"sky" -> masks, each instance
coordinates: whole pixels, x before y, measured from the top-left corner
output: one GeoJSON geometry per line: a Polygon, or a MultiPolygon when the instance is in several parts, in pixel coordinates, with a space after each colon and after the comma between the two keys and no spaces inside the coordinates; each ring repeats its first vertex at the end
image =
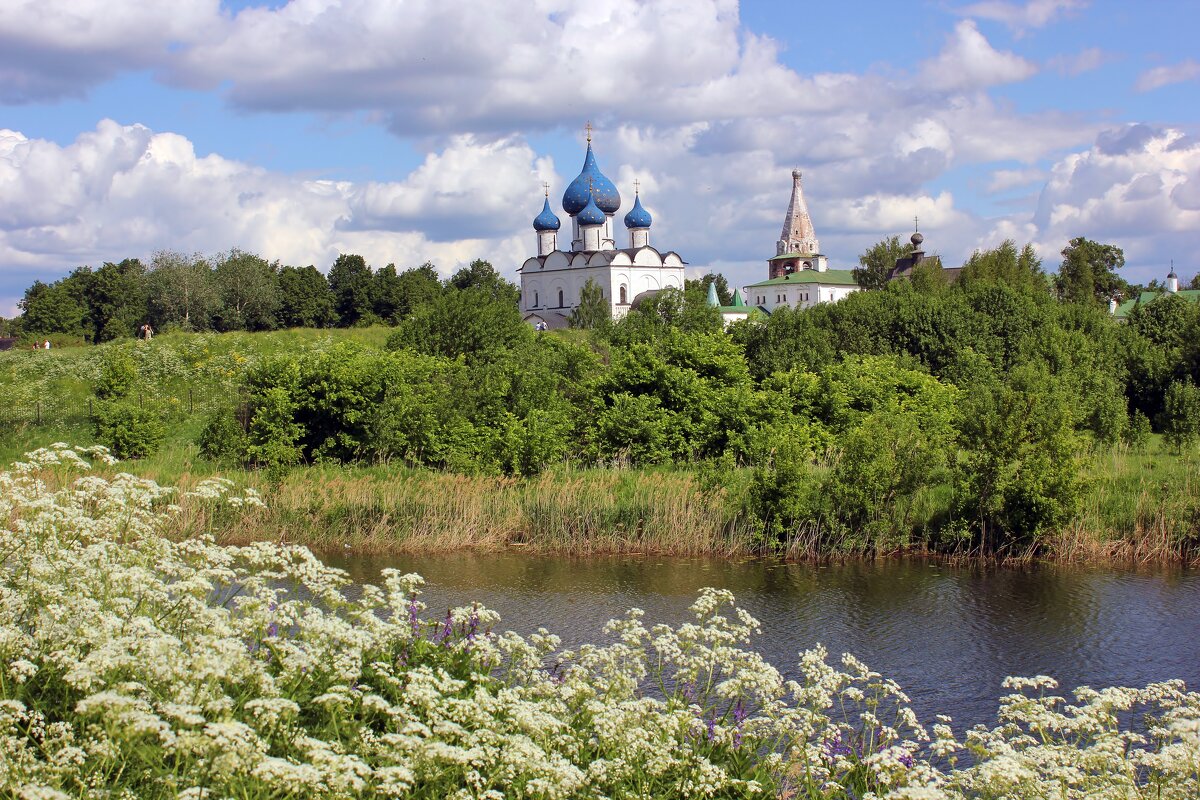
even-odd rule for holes
{"type": "Polygon", "coordinates": [[[509,278],[537,246],[530,222],[541,209],[543,181],[560,216],[562,192],[582,167],[588,121],[599,165],[631,207],[635,179],[654,221],[651,244],[681,253],[694,277],[713,269],[738,286],[764,278],[785,218],[793,169],[798,168],[820,245],[833,268],[851,268],[863,250],[888,235],[909,236],[918,218],[926,249],[953,265],[1006,239],[1033,244],[1053,272],[1069,239],[1080,235],[1124,248],[1127,280],[1146,282],[1175,268],[1185,282],[1200,269],[1200,4],[1190,0],[939,0],[826,2],[701,0],[290,0],[0,0],[0,315],[9,317],[33,280],[54,281],[76,267],[171,251],[212,254],[239,247],[273,261],[328,270],[339,253],[360,253],[375,267],[410,268],[431,260],[444,275],[483,257],[509,278]]]}

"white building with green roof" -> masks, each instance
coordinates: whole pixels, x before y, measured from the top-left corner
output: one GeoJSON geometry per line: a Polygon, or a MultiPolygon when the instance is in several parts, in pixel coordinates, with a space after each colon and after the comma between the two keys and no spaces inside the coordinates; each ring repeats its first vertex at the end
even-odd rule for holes
{"type": "Polygon", "coordinates": [[[1200,290],[1180,289],[1178,277],[1173,266],[1165,283],[1165,290],[1156,290],[1144,291],[1118,305],[1115,299],[1110,301],[1110,313],[1119,321],[1123,322],[1127,321],[1130,314],[1137,307],[1147,304],[1164,295],[1175,295],[1189,302],[1200,303],[1200,290]]]}
{"type": "Polygon", "coordinates": [[[829,269],[827,257],[820,253],[818,240],[804,200],[800,170],[794,170],[792,193],[781,237],[777,244],[777,254],[768,260],[768,280],[744,287],[744,302],[769,314],[779,307],[806,308],[820,303],[837,301],[860,289],[851,270],[839,270],[829,269]]]}

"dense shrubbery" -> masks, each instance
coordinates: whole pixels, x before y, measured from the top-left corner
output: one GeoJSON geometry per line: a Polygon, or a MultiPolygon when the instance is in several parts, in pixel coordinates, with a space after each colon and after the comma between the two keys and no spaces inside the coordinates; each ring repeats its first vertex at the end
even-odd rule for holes
{"type": "MultiPolygon", "coordinates": [[[[722,332],[719,314],[705,303],[704,282],[660,293],[614,323],[590,312],[575,321],[583,329],[537,335],[519,318],[516,289],[479,261],[440,284],[432,267],[373,273],[358,257],[341,257],[322,296],[312,270],[280,270],[296,291],[259,303],[230,289],[213,294],[209,311],[171,306],[195,327],[286,313],[308,322],[338,315],[343,325],[384,318],[395,324],[383,348],[362,343],[316,344],[257,354],[213,352],[213,337],[172,338],[170,345],[112,346],[76,363],[101,398],[118,398],[188,376],[219,389],[204,405],[203,454],[280,473],[300,463],[391,463],[462,473],[530,476],[560,465],[699,468],[741,514],[761,526],[763,546],[803,552],[874,552],[930,547],[1005,553],[1028,552],[1074,517],[1081,505],[1086,461],[1113,447],[1142,448],[1153,427],[1178,451],[1189,451],[1200,434],[1200,307],[1170,295],[1138,307],[1127,325],[1116,324],[1097,300],[1096,287],[1112,287],[1117,253],[1081,240],[1070,247],[1071,274],[1057,282],[1043,273],[1032,250],[1007,244],[971,257],[955,286],[928,269],[916,279],[799,312],[786,309],[722,332]]],[[[232,252],[211,272],[255,286],[266,277],[270,264],[232,252]]],[[[182,285],[207,273],[194,260],[156,266],[182,285]]],[[[138,271],[130,264],[85,278],[101,288],[133,280],[138,271]]]]}
{"type": "Polygon", "coordinates": [[[0,549],[8,554],[0,588],[0,794],[16,797],[261,798],[636,798],[871,797],[896,800],[959,800],[1007,797],[1149,797],[1184,800],[1200,793],[1200,696],[1173,680],[1139,689],[1078,689],[1069,705],[1050,678],[1006,679],[997,727],[955,732],[946,716],[927,729],[900,688],[848,654],[834,667],[820,645],[803,653],[790,681],[752,648],[760,626],[726,591],[705,589],[693,605],[694,623],[646,626],[637,608],[604,627],[609,641],[566,652],[552,633],[499,633],[497,614],[476,604],[425,617],[420,577],[391,570],[350,596],[347,577],[300,547],[263,542],[242,548],[216,546],[208,537],[186,537],[184,520],[262,504],[256,495],[229,496],[229,483],[214,478],[184,493],[130,476],[75,475],[108,455],[60,446],[32,453],[0,477],[0,549]]]}

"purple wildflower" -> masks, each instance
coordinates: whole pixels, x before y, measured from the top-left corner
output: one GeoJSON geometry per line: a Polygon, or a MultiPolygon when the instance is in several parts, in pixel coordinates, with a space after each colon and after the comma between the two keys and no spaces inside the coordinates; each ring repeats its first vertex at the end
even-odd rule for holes
{"type": "Polygon", "coordinates": [[[419,630],[419,621],[418,617],[419,607],[416,598],[417,596],[415,592],[409,595],[408,616],[410,625],[413,635],[416,636],[419,630]]]}
{"type": "Polygon", "coordinates": [[[450,611],[448,610],[442,626],[435,634],[433,639],[434,643],[444,643],[449,647],[449,640],[453,630],[453,619],[450,611]]]}
{"type": "Polygon", "coordinates": [[[735,728],[733,740],[735,749],[741,746],[742,734],[741,727],[748,715],[745,707],[744,700],[739,698],[733,709],[735,728]]]}

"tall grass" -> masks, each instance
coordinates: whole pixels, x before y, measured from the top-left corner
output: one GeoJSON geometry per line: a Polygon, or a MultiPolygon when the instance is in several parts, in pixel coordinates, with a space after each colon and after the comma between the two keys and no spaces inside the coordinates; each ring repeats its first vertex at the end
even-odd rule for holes
{"type": "Polygon", "coordinates": [[[543,552],[580,554],[631,553],[742,555],[753,552],[754,524],[729,512],[721,490],[703,492],[694,477],[688,473],[599,470],[553,473],[527,479],[453,475],[410,470],[317,467],[293,471],[279,486],[264,488],[269,506],[216,532],[223,542],[238,543],[268,539],[300,542],[320,549],[347,548],[365,552],[409,552],[524,547],[543,552]]]}

